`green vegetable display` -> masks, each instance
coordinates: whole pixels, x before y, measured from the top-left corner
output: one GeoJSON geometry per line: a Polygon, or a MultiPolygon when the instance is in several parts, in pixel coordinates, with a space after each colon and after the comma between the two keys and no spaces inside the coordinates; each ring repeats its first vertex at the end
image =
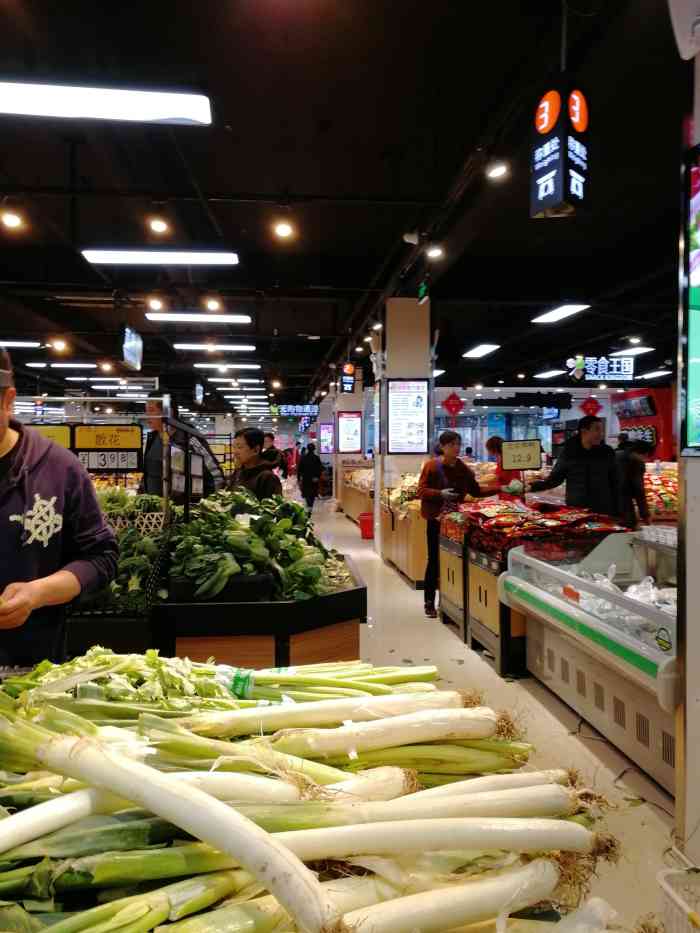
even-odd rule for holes
{"type": "Polygon", "coordinates": [[[285,600],[299,600],[325,594],[350,585],[351,577],[344,565],[322,545],[315,535],[309,515],[301,504],[278,497],[259,501],[246,490],[218,493],[202,501],[194,512],[194,519],[187,524],[176,524],[172,538],[171,579],[186,579],[193,588],[193,597],[198,600],[215,599],[234,577],[268,573],[273,576],[275,598],[285,600]],[[247,518],[236,518],[245,514],[247,518]]]}

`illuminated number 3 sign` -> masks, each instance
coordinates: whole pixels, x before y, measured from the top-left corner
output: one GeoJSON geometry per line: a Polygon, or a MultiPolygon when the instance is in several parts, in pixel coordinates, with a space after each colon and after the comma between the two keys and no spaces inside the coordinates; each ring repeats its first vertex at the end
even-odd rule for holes
{"type": "Polygon", "coordinates": [[[548,134],[553,128],[558,120],[561,108],[561,98],[559,92],[555,90],[550,90],[541,99],[535,113],[535,126],[537,131],[543,135],[548,134]]]}
{"type": "Polygon", "coordinates": [[[588,114],[588,107],[586,99],[582,92],[578,90],[573,90],[570,95],[568,100],[569,116],[573,128],[579,133],[584,133],[588,126],[589,115],[588,114]]]}

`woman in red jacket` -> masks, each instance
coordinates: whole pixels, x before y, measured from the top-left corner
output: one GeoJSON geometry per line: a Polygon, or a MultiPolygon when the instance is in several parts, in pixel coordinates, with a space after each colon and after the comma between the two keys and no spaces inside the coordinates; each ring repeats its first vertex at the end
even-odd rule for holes
{"type": "Polygon", "coordinates": [[[423,466],[418,486],[418,497],[421,501],[421,513],[427,523],[427,542],[428,558],[424,581],[425,615],[430,618],[437,618],[435,599],[439,575],[439,545],[440,525],[439,516],[444,504],[456,504],[463,501],[468,494],[478,498],[482,494],[473,472],[459,458],[461,439],[460,435],[453,431],[445,431],[438,437],[442,453],[426,462],[423,466]]]}
{"type": "Polygon", "coordinates": [[[516,495],[503,492],[504,487],[509,486],[511,482],[516,481],[522,482],[522,473],[517,470],[507,470],[503,469],[502,460],[502,451],[503,439],[499,436],[493,436],[487,440],[485,447],[489,455],[496,457],[496,484],[492,492],[499,494],[499,498],[506,500],[511,500],[522,499],[522,495],[516,495]]]}

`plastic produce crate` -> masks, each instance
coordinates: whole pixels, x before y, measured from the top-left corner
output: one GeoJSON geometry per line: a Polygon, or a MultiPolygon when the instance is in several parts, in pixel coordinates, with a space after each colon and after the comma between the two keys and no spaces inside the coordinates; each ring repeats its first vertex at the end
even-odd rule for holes
{"type": "Polygon", "coordinates": [[[666,933],[693,933],[700,928],[700,869],[692,867],[684,870],[668,869],[661,871],[657,877],[663,896],[663,919],[666,933]]]}

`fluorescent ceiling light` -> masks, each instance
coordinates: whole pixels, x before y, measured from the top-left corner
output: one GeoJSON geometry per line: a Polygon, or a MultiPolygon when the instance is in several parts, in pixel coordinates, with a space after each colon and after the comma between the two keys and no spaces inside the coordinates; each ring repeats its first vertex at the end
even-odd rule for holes
{"type": "Polygon", "coordinates": [[[55,118],[116,120],[167,124],[209,126],[212,122],[210,100],[202,94],[76,86],[69,85],[8,82],[0,82],[0,113],[6,114],[55,118]]]}
{"type": "MultiPolygon", "coordinates": [[[[125,388],[118,383],[114,384],[109,384],[101,383],[99,384],[91,384],[91,388],[96,389],[102,389],[108,391],[112,391],[121,388],[125,388]]],[[[140,385],[129,385],[127,389],[136,391],[140,390],[144,390],[144,386],[140,385]]]]}
{"type": "Polygon", "coordinates": [[[671,375],[673,371],[667,370],[657,370],[649,372],[637,376],[636,379],[651,379],[671,375]]]}
{"type": "Polygon", "coordinates": [[[239,381],[234,378],[218,377],[208,377],[206,381],[213,383],[226,383],[228,384],[227,388],[233,388],[237,386],[239,381]]]}
{"type": "Polygon", "coordinates": [[[433,372],[433,378],[437,378],[445,373],[447,371],[440,369],[434,369],[433,372]]]}
{"type": "Polygon", "coordinates": [[[234,364],[226,363],[195,363],[193,368],[204,369],[215,369],[220,371],[235,370],[257,370],[261,368],[261,364],[249,363],[234,364]]]}
{"type": "Polygon", "coordinates": [[[637,346],[624,350],[614,352],[609,355],[612,357],[628,357],[641,355],[649,352],[653,352],[656,348],[646,347],[641,347],[637,346]]]}
{"type": "Polygon", "coordinates": [[[250,315],[240,314],[209,314],[201,312],[147,312],[145,316],[147,320],[154,322],[173,323],[232,324],[249,324],[253,321],[250,315]]]}
{"type": "Polygon", "coordinates": [[[499,349],[500,345],[486,343],[484,344],[479,344],[463,354],[463,358],[470,358],[470,359],[483,357],[499,349]]]}
{"type": "Polygon", "coordinates": [[[237,380],[242,384],[263,384],[264,380],[260,379],[248,378],[241,378],[237,380]]]}
{"type": "Polygon", "coordinates": [[[31,362],[26,364],[28,368],[34,368],[41,369],[46,368],[48,364],[44,362],[31,362]]]}
{"type": "Polygon", "coordinates": [[[141,399],[145,400],[149,397],[147,395],[127,393],[117,393],[116,397],[126,399],[141,399]]]}
{"type": "Polygon", "coordinates": [[[591,304],[564,304],[533,319],[531,323],[554,323],[591,308],[591,304]]]}
{"type": "Polygon", "coordinates": [[[90,264],[109,265],[147,265],[170,266],[190,266],[194,265],[213,266],[233,266],[238,264],[238,255],[234,252],[167,250],[140,250],[117,249],[111,250],[89,249],[82,249],[82,255],[90,264]]]}
{"type": "Polygon", "coordinates": [[[125,381],[117,376],[112,377],[90,377],[93,382],[112,383],[122,383],[125,381]]]}
{"type": "Polygon", "coordinates": [[[556,369],[551,370],[547,370],[537,374],[534,374],[534,378],[541,379],[548,379],[557,376],[565,374],[567,370],[556,369]]]}
{"type": "Polygon", "coordinates": [[[42,345],[38,342],[30,341],[6,341],[0,341],[0,347],[5,348],[38,348],[42,345]]]}
{"type": "Polygon", "coordinates": [[[201,343],[176,343],[172,345],[177,350],[219,352],[234,352],[238,351],[245,352],[255,352],[257,346],[251,345],[217,344],[201,343]]]}
{"type": "Polygon", "coordinates": [[[93,369],[97,369],[97,364],[91,363],[50,363],[51,368],[74,368],[93,369]]]}
{"type": "Polygon", "coordinates": [[[64,377],[65,381],[80,382],[84,382],[88,381],[88,377],[84,376],[79,376],[81,377],[64,377]]]}

